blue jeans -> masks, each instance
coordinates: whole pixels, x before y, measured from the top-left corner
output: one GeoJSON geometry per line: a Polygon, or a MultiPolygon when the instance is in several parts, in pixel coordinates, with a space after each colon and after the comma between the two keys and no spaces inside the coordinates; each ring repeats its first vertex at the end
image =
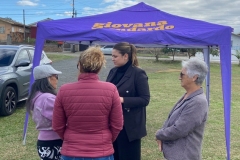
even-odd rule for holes
{"type": "Polygon", "coordinates": [[[114,159],[113,155],[108,156],[104,157],[95,158],[91,158],[77,157],[72,157],[61,155],[61,159],[59,160],[114,160],[114,159]]]}

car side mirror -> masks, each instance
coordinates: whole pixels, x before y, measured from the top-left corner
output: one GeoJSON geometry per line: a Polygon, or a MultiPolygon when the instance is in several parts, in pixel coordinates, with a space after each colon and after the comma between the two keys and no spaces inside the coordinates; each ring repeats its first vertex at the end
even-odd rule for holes
{"type": "Polygon", "coordinates": [[[30,62],[29,60],[21,60],[17,63],[16,63],[15,67],[20,67],[29,66],[30,62]]]}

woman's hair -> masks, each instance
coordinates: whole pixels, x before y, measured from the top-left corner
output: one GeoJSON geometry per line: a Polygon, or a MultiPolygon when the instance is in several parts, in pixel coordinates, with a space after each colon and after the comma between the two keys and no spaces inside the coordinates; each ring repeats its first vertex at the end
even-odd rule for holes
{"type": "Polygon", "coordinates": [[[81,72],[88,73],[97,73],[101,70],[102,66],[105,66],[106,61],[104,56],[100,48],[101,47],[96,46],[92,46],[90,47],[82,53],[81,54],[79,58],[80,70],[81,72]]]}
{"type": "Polygon", "coordinates": [[[34,80],[36,81],[32,84],[30,93],[26,102],[26,108],[27,112],[31,114],[31,112],[33,109],[33,101],[32,101],[36,95],[37,92],[48,93],[50,93],[56,95],[56,91],[53,87],[48,80],[48,78],[44,78],[42,79],[34,80]]]}
{"type": "Polygon", "coordinates": [[[203,61],[197,58],[191,58],[191,59],[187,61],[183,61],[182,63],[182,67],[186,69],[186,71],[187,75],[191,78],[196,75],[198,76],[198,77],[195,82],[198,85],[202,85],[203,82],[206,77],[206,76],[208,72],[208,68],[207,64],[203,61]]]}
{"type": "Polygon", "coordinates": [[[116,43],[118,44],[114,45],[113,49],[115,49],[119,51],[121,55],[128,54],[129,60],[132,61],[132,65],[135,66],[139,66],[137,56],[137,51],[136,47],[132,44],[126,42],[122,42],[120,43],[116,43]]]}

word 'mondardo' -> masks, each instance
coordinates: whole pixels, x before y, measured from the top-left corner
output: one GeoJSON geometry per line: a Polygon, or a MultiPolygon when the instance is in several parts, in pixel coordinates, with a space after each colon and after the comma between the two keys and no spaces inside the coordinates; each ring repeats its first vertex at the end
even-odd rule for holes
{"type": "Polygon", "coordinates": [[[115,29],[121,31],[148,31],[165,30],[169,30],[174,28],[174,25],[166,25],[168,24],[167,21],[157,21],[159,22],[155,22],[137,23],[132,23],[126,24],[128,23],[120,24],[113,24],[112,22],[102,23],[95,23],[92,28],[93,29],[100,29],[104,28],[115,29]]]}

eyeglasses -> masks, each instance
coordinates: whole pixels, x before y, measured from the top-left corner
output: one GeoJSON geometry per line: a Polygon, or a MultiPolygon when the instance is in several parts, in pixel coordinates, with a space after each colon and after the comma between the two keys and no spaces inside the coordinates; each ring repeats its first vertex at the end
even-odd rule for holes
{"type": "Polygon", "coordinates": [[[55,75],[51,75],[54,76],[58,81],[58,75],[56,73],[55,75]]]}
{"type": "Polygon", "coordinates": [[[186,75],[184,74],[181,72],[180,71],[180,76],[182,79],[183,75],[186,75]]]}

